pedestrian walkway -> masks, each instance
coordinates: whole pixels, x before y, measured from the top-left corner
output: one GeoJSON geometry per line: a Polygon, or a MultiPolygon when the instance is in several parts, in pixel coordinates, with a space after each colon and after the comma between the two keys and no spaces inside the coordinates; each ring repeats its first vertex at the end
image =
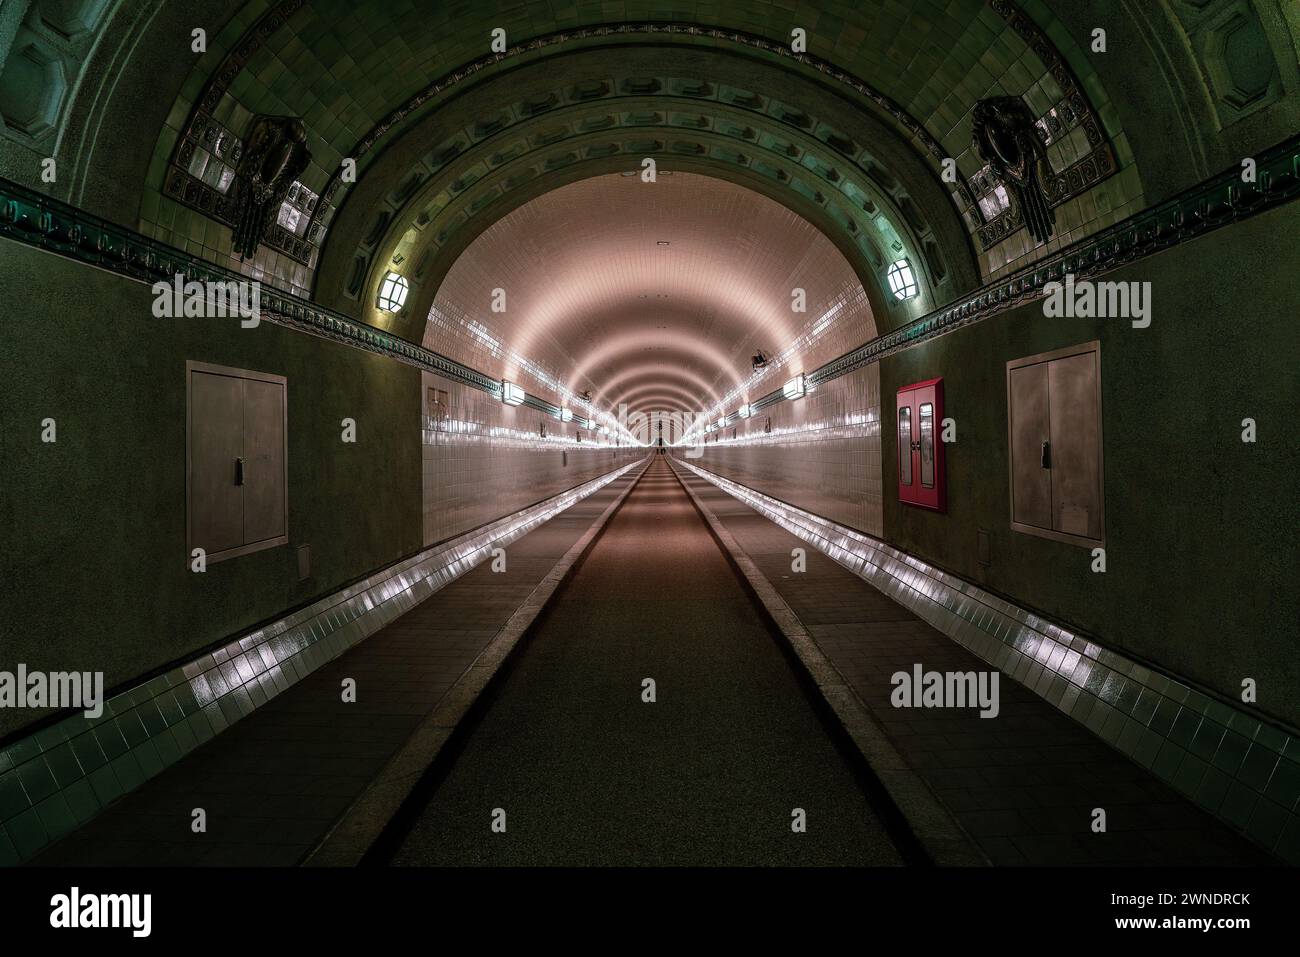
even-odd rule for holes
{"type": "Polygon", "coordinates": [[[391,855],[393,863],[414,865],[897,865],[905,859],[862,787],[867,770],[837,738],[771,629],[662,457],[657,456],[487,698],[461,752],[391,855]]]}
{"type": "Polygon", "coordinates": [[[720,522],[787,603],[907,760],[995,865],[1169,865],[1264,864],[1277,862],[1014,680],[1000,673],[1000,712],[995,719],[980,718],[979,709],[899,709],[891,705],[892,675],[921,664],[927,672],[989,671],[990,666],[837,563],[713,484],[679,467],[678,475],[720,522]],[[792,552],[796,547],[807,551],[807,571],[792,572],[792,552]],[[1105,810],[1105,833],[1093,831],[1094,809],[1105,810]]]}
{"type": "Polygon", "coordinates": [[[641,473],[639,465],[509,545],[505,571],[494,572],[490,561],[483,562],[374,635],[288,689],[37,856],[33,864],[158,865],[290,865],[299,863],[361,794],[459,680],[557,562],[641,473]],[[344,679],[356,680],[355,703],[344,703],[342,689],[344,679]],[[195,811],[202,809],[207,831],[194,833],[195,811]]]}

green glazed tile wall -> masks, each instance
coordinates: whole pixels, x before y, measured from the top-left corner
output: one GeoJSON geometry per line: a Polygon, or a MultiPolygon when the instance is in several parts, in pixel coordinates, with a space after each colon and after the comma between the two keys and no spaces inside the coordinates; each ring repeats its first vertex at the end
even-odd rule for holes
{"type": "MultiPolygon", "coordinates": [[[[223,98],[215,117],[240,133],[254,113],[291,114],[306,118],[313,163],[301,179],[318,192],[339,163],[391,111],[453,67],[484,56],[491,29],[502,27],[510,43],[562,29],[615,21],[686,21],[748,31],[785,44],[794,25],[808,30],[808,50],[873,81],[935,136],[968,176],[981,164],[970,156],[970,110],[977,98],[998,93],[1025,93],[1052,83],[1046,68],[1026,44],[984,0],[931,0],[873,5],[828,3],[796,10],[772,3],[623,3],[580,5],[560,11],[536,5],[481,5],[470,18],[463,9],[398,2],[367,4],[346,0],[319,0],[300,9],[255,52],[223,98]]],[[[185,89],[156,145],[140,222],[143,232],[301,295],[311,286],[311,269],[265,249],[243,267],[230,257],[228,230],[203,228],[204,215],[158,196],[168,157],[191,105],[223,55],[267,7],[263,1],[245,8],[218,33],[185,89]]],[[[1120,135],[1109,99],[1075,42],[1040,2],[1025,7],[1064,53],[1103,116],[1112,140],[1120,135]]],[[[1105,226],[1141,197],[1128,183],[1121,197],[1106,194],[1063,214],[1068,223],[1057,238],[1062,244],[1105,226]]],[[[986,279],[1060,248],[1029,249],[1017,236],[980,257],[986,279]]],[[[380,150],[361,157],[361,174],[380,150]]]]}
{"type": "Polygon", "coordinates": [[[634,460],[590,481],[405,560],[301,610],[110,698],[98,720],[76,714],[0,749],[0,866],[19,864],[97,814],[104,807],[156,775],[327,662],[334,659],[485,559],[493,548],[511,543],[569,506],[603,487],[637,464],[634,460]]]}
{"type": "Polygon", "coordinates": [[[1178,678],[1149,668],[876,539],[798,508],[679,459],[678,463],[747,504],[815,547],[954,640],[1041,697],[1211,813],[1291,864],[1300,864],[1300,734],[1266,722],[1194,688],[1178,678]]]}

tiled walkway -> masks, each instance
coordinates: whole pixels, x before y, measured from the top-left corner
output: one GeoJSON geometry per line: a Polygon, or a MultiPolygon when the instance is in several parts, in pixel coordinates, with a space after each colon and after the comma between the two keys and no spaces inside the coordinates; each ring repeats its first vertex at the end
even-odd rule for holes
{"type": "Polygon", "coordinates": [[[1150,865],[1268,864],[1277,862],[1003,673],[1000,677],[1000,715],[981,719],[977,710],[897,709],[890,704],[891,675],[920,663],[928,671],[988,671],[988,665],[838,564],[709,482],[679,468],[679,475],[714,513],[798,617],[907,759],[995,865],[1097,864],[1150,865]],[[807,571],[793,573],[791,551],[796,547],[807,550],[807,571]],[[1093,809],[1106,811],[1106,833],[1092,832],[1093,809]]]}
{"type": "Polygon", "coordinates": [[[455,761],[392,855],[395,864],[601,866],[899,865],[904,859],[860,783],[861,763],[846,758],[778,641],[662,457],[658,455],[494,688],[455,761]],[[507,830],[495,833],[489,825],[497,808],[506,814],[507,830]],[[645,679],[655,681],[655,702],[642,699],[645,679]],[[795,809],[806,816],[806,831],[793,829],[795,809]]]}
{"type": "Polygon", "coordinates": [[[287,865],[299,862],[370,783],[555,564],[641,471],[636,468],[508,546],[506,570],[497,574],[484,562],[345,654],[310,675],[35,858],[32,864],[287,865]],[[207,833],[194,834],[191,825],[196,807],[206,811],[207,833]],[[347,678],[356,679],[356,703],[342,702],[342,682],[347,678]]]}

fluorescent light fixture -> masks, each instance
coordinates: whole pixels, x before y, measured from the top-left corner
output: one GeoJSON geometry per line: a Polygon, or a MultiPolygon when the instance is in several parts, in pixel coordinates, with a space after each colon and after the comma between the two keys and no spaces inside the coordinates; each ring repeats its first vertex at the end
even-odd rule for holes
{"type": "Polygon", "coordinates": [[[740,418],[745,419],[749,418],[751,414],[751,408],[749,404],[744,404],[739,409],[737,414],[740,418]]]}
{"type": "Polygon", "coordinates": [[[806,393],[804,373],[801,373],[794,378],[786,382],[783,387],[783,393],[785,398],[793,400],[803,397],[806,393]]]}
{"type": "Polygon", "coordinates": [[[560,418],[562,422],[570,422],[573,418],[573,411],[569,408],[565,407],[560,409],[560,418]]]}
{"type": "Polygon", "coordinates": [[[525,393],[522,387],[514,383],[507,380],[502,380],[502,400],[506,405],[517,406],[522,404],[525,397],[525,393]]]}

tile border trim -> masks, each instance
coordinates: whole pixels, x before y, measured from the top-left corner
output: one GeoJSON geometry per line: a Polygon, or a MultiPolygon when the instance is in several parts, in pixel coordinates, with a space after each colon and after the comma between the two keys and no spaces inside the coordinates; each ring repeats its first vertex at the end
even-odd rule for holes
{"type": "Polygon", "coordinates": [[[453,733],[573,568],[593,543],[649,467],[649,461],[641,460],[628,468],[640,466],[641,471],[636,474],[547,573],[459,679],[416,728],[409,739],[303,860],[303,866],[358,866],[429,769],[435,763],[453,733]]]}
{"type": "Polygon", "coordinates": [[[335,659],[489,557],[492,548],[507,545],[645,461],[639,460],[398,562],[274,622],[109,698],[100,718],[91,720],[78,713],[0,748],[0,866],[19,864],[98,814],[100,810],[153,777],[328,662],[335,659]]]}
{"type": "Polygon", "coordinates": [[[1031,690],[1211,814],[1288,863],[1300,864],[1300,734],[1209,696],[1182,679],[1140,663],[872,537],[830,521],[679,459],[675,461],[814,547],[988,663],[1031,690]]]}
{"type": "Polygon", "coordinates": [[[918,773],[906,762],[882,727],[779,593],[705,502],[697,494],[671,461],[680,483],[722,547],[730,556],[779,630],[866,763],[904,824],[929,860],[937,866],[990,866],[989,859],[918,773]]]}

